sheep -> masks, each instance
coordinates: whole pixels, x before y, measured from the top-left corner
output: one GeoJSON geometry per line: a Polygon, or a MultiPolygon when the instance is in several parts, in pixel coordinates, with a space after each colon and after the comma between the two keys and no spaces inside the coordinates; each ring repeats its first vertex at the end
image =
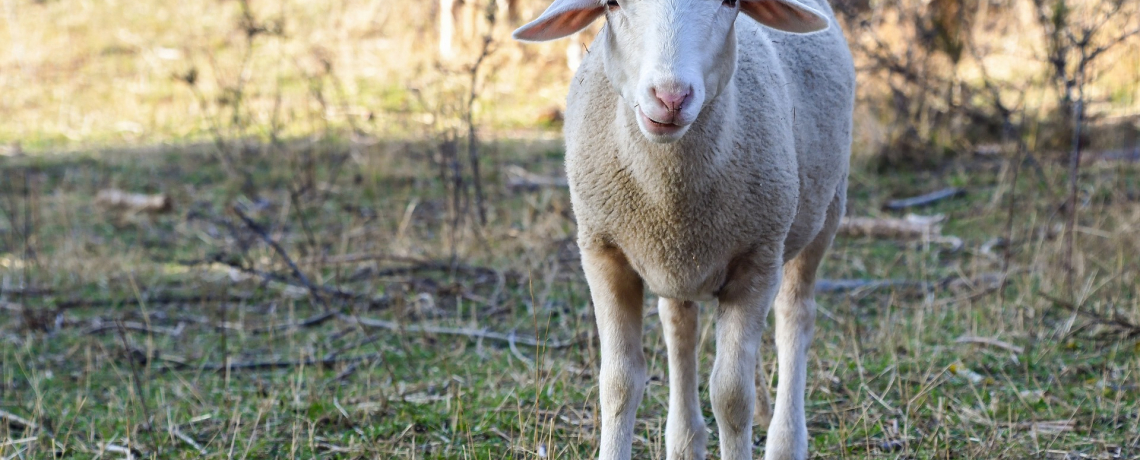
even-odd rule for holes
{"type": "Polygon", "coordinates": [[[669,399],[665,441],[667,459],[702,459],[706,453],[707,438],[698,395],[698,302],[716,300],[716,355],[708,386],[723,459],[752,459],[752,424],[768,425],[765,459],[805,459],[808,445],[804,406],[808,348],[814,332],[816,271],[844,213],[854,98],[854,66],[827,0],[556,0],[539,18],[515,31],[518,41],[538,42],[569,36],[605,16],[604,26],[570,84],[565,117],[566,166],[583,267],[592,298],[600,342],[600,460],[630,459],[636,411],[644,393],[647,369],[642,344],[644,290],[656,293],[668,353],[669,399]],[[779,380],[773,412],[757,359],[762,328],[773,303],[779,380]]]}

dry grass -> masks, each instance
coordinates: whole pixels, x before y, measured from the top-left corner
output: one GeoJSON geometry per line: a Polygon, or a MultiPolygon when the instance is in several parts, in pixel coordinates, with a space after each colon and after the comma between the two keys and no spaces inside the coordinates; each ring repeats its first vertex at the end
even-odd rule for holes
{"type": "MultiPolygon", "coordinates": [[[[441,114],[450,115],[455,94],[465,92],[463,73],[477,57],[470,45],[453,61],[439,61],[433,2],[391,2],[365,0],[331,3],[288,0],[250,3],[250,21],[244,21],[242,2],[181,3],[55,0],[11,0],[4,3],[5,20],[0,25],[0,92],[0,112],[21,116],[0,119],[0,145],[22,144],[23,150],[35,151],[73,146],[139,144],[208,139],[217,118],[229,116],[235,90],[242,92],[242,105],[238,111],[253,135],[263,136],[284,119],[282,134],[296,136],[322,130],[329,124],[344,129],[354,124],[376,135],[422,136],[448,120],[437,120],[441,114]],[[197,81],[193,89],[181,80],[193,71],[197,81]],[[247,33],[250,25],[263,30],[250,41],[247,33]]],[[[566,68],[562,44],[525,48],[506,39],[506,22],[497,27],[495,52],[483,71],[492,77],[480,81],[479,120],[489,126],[508,128],[532,125],[545,108],[561,106],[570,73],[566,68]]]]}

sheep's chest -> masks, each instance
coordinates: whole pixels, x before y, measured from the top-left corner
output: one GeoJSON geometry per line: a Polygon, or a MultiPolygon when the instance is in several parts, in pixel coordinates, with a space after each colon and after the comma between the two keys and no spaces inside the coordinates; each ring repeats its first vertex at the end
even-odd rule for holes
{"type": "Polygon", "coordinates": [[[651,292],[666,297],[691,300],[711,300],[726,282],[734,259],[769,247],[776,249],[782,244],[795,212],[795,178],[781,171],[757,171],[744,177],[728,172],[723,174],[662,176],[653,181],[638,180],[632,172],[623,168],[607,170],[591,169],[580,175],[570,174],[575,211],[579,221],[579,241],[584,250],[610,245],[619,247],[651,292]]]}

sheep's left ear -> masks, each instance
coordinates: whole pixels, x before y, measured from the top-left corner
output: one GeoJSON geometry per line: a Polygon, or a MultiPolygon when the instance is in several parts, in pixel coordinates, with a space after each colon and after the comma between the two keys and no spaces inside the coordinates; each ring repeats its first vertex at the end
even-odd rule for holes
{"type": "Polygon", "coordinates": [[[603,15],[605,11],[605,5],[599,0],[555,0],[553,4],[538,18],[516,30],[512,36],[517,40],[529,42],[539,42],[553,40],[571,35],[585,28],[595,20],[603,15]]]}
{"type": "Polygon", "coordinates": [[[803,34],[822,31],[829,28],[829,22],[824,14],[796,0],[742,0],[740,6],[743,13],[764,25],[782,31],[803,34]]]}

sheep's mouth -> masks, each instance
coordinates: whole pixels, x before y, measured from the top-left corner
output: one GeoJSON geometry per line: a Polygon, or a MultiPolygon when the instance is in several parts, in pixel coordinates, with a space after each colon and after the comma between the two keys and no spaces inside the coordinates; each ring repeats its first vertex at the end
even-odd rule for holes
{"type": "Polygon", "coordinates": [[[687,125],[677,124],[676,120],[669,122],[660,122],[650,117],[639,108],[638,110],[639,116],[643,119],[645,127],[654,134],[659,135],[668,135],[673,134],[687,127],[687,125]]]}

